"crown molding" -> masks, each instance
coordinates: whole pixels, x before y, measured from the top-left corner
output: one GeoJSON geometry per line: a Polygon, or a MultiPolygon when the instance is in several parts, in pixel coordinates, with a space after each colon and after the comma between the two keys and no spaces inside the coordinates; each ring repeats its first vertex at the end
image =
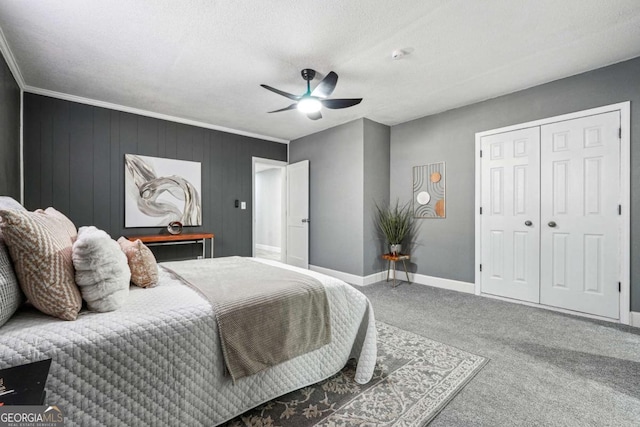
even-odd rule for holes
{"type": "Polygon", "coordinates": [[[85,104],[155,118],[224,132],[234,134],[265,140],[281,143],[288,144],[289,140],[240,130],[211,124],[136,108],[121,105],[92,99],[35,87],[26,84],[13,54],[1,28],[0,29],[0,51],[6,60],[7,64],[21,90],[31,93],[85,104]]]}
{"type": "Polygon", "coordinates": [[[289,140],[269,136],[211,124],[207,123],[164,114],[146,110],[130,107],[112,103],[78,96],[25,85],[24,90],[26,92],[55,98],[109,109],[140,115],[184,124],[250,137],[265,140],[281,143],[288,144],[289,140]]]}
{"type": "Polygon", "coordinates": [[[6,39],[4,33],[0,27],[0,51],[4,58],[20,89],[24,90],[25,84],[24,79],[15,59],[13,53],[10,48],[6,39]]]}

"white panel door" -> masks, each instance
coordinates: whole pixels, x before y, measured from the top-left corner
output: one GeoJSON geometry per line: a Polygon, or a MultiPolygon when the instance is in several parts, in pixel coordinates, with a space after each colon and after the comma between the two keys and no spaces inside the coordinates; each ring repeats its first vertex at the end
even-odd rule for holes
{"type": "Polygon", "coordinates": [[[539,302],[539,247],[540,215],[539,206],[540,188],[539,127],[520,130],[483,137],[481,141],[482,159],[481,163],[482,195],[481,235],[482,243],[482,292],[533,302],[539,302]]]}
{"type": "Polygon", "coordinates": [[[541,160],[543,167],[541,175],[541,218],[543,222],[541,230],[541,303],[547,305],[619,319],[619,291],[618,287],[620,262],[619,236],[621,223],[618,208],[620,193],[620,153],[619,136],[620,118],[619,111],[541,126],[541,160]]]}
{"type": "Polygon", "coordinates": [[[305,160],[287,166],[287,230],[286,263],[303,268],[307,269],[309,260],[309,161],[305,160]]]}

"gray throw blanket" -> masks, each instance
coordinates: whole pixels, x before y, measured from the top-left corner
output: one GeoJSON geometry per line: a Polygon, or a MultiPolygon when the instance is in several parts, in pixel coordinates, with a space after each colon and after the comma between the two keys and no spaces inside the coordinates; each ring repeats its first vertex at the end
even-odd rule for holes
{"type": "Polygon", "coordinates": [[[236,257],[220,258],[161,263],[161,265],[198,291],[209,300],[214,309],[218,324],[223,355],[227,369],[234,381],[324,346],[331,341],[329,305],[323,285],[312,277],[286,269],[279,268],[246,258],[236,257]]]}

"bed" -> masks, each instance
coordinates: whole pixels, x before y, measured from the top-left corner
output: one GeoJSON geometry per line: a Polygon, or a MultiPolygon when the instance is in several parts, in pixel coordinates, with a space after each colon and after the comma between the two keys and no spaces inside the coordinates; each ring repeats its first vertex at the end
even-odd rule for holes
{"type": "MultiPolygon", "coordinates": [[[[61,321],[28,308],[21,309],[0,330],[0,369],[51,357],[52,363],[47,385],[47,403],[60,406],[66,415],[68,425],[167,425],[171,426],[218,425],[268,400],[327,378],[340,370],[350,358],[357,358],[356,381],[363,383],[371,379],[376,359],[376,334],[373,312],[367,298],[352,287],[335,278],[272,261],[254,259],[259,262],[309,275],[321,282],[325,288],[330,309],[331,343],[311,352],[233,382],[225,372],[214,311],[209,301],[161,265],[159,285],[145,289],[132,287],[126,305],[115,312],[95,313],[83,310],[76,321],[61,321]]],[[[219,259],[208,260],[214,269],[219,259]]]]}

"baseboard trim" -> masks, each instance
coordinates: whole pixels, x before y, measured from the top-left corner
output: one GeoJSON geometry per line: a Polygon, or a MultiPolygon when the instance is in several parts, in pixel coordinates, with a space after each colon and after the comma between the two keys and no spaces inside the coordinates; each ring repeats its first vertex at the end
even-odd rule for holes
{"type": "MultiPolygon", "coordinates": [[[[475,284],[473,283],[454,280],[418,274],[410,274],[410,279],[413,275],[413,283],[424,285],[471,294],[475,293],[475,284]]],[[[398,277],[400,280],[403,276],[404,272],[398,271],[398,277]]]]}
{"type": "MultiPolygon", "coordinates": [[[[466,293],[475,294],[475,284],[473,283],[418,274],[411,274],[410,272],[409,277],[414,284],[424,285],[434,287],[466,293]]],[[[361,286],[365,286],[386,280],[387,276],[387,271],[378,272],[367,276],[360,276],[313,265],[309,265],[309,269],[330,276],[337,278],[353,285],[361,286]]],[[[483,293],[481,296],[513,303],[574,315],[601,320],[620,323],[614,319],[607,318],[548,306],[511,299],[483,293]]],[[[630,324],[631,326],[640,328],[640,312],[632,312],[630,314],[630,324]]],[[[406,279],[404,271],[397,271],[398,276],[398,280],[406,279]]],[[[394,273],[391,269],[389,278],[392,279],[394,273]]]]}
{"type": "Polygon", "coordinates": [[[258,244],[256,242],[256,249],[259,249],[271,252],[277,253],[281,253],[281,248],[279,247],[272,246],[268,245],[258,244]]]}
{"type": "MultiPolygon", "coordinates": [[[[348,283],[359,286],[365,286],[387,280],[387,270],[364,276],[360,276],[353,274],[330,269],[313,265],[309,265],[309,269],[320,273],[335,277],[348,283]]],[[[413,283],[466,293],[474,293],[474,284],[472,283],[453,280],[419,274],[411,274],[410,272],[409,277],[413,283]]],[[[406,279],[404,271],[397,271],[398,280],[402,281],[406,279]]],[[[393,270],[391,270],[389,278],[393,279],[393,270]]]]}
{"type": "MultiPolygon", "coordinates": [[[[466,293],[475,293],[475,284],[473,283],[460,281],[415,273],[409,273],[409,278],[412,283],[450,290],[466,293]]],[[[394,276],[400,281],[406,281],[406,272],[401,268],[395,270],[391,269],[389,276],[390,280],[394,278],[394,276]]],[[[386,280],[386,272],[385,270],[379,280],[386,280]]]]}
{"type": "Polygon", "coordinates": [[[640,312],[635,312],[631,311],[630,314],[630,325],[634,327],[640,328],[640,312]]]}
{"type": "Polygon", "coordinates": [[[382,271],[363,277],[363,282],[362,286],[365,286],[373,284],[382,281],[386,279],[386,271],[382,271]]]}
{"type": "Polygon", "coordinates": [[[323,274],[337,278],[347,283],[359,286],[364,286],[372,284],[380,281],[385,279],[386,275],[386,271],[382,272],[375,273],[367,276],[360,276],[353,274],[330,269],[318,266],[313,265],[309,265],[309,269],[323,274]]]}

